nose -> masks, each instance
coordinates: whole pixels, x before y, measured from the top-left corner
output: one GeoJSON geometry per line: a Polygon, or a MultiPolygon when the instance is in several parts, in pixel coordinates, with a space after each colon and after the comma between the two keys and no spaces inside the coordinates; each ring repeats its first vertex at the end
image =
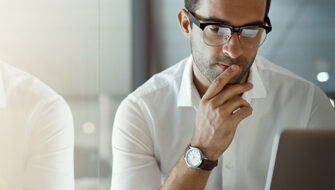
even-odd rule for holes
{"type": "Polygon", "coordinates": [[[224,54],[232,58],[233,59],[237,58],[243,54],[243,50],[240,43],[238,34],[236,33],[237,32],[233,33],[231,37],[227,43],[223,45],[222,50],[224,54]]]}

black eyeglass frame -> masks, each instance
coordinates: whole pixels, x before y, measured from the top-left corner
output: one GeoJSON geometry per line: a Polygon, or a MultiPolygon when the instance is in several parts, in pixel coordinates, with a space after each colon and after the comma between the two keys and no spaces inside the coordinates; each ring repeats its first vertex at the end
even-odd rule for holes
{"type": "Polygon", "coordinates": [[[265,23],[269,24],[268,25],[268,26],[262,24],[246,25],[238,27],[235,27],[228,25],[216,22],[209,23],[211,22],[201,23],[196,17],[195,19],[194,13],[186,9],[189,14],[190,19],[191,23],[193,23],[199,27],[203,32],[205,28],[205,27],[209,25],[213,25],[225,27],[230,29],[231,33],[231,35],[236,32],[236,33],[240,35],[242,30],[242,29],[246,29],[252,27],[259,27],[265,29],[266,34],[267,34],[272,31],[272,27],[271,22],[268,16],[266,15],[264,19],[265,23]]]}

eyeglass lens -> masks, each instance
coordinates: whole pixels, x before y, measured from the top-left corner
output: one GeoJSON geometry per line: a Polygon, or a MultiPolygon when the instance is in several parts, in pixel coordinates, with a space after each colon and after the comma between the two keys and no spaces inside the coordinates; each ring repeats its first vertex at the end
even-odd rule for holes
{"type": "MultiPolygon", "coordinates": [[[[209,25],[205,27],[203,37],[206,44],[212,46],[219,46],[227,44],[231,37],[232,36],[231,31],[228,27],[225,27],[213,25],[209,25]]],[[[265,29],[255,26],[256,27],[244,28],[240,31],[239,38],[241,45],[242,45],[249,48],[258,47],[265,41],[266,35],[265,29]]]]}

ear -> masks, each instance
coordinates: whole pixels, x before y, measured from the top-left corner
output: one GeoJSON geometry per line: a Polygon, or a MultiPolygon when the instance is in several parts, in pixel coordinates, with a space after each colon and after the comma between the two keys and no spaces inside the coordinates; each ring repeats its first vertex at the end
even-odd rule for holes
{"type": "Polygon", "coordinates": [[[178,19],[180,26],[181,29],[184,35],[188,38],[190,38],[191,34],[191,22],[190,22],[188,13],[185,9],[181,9],[178,14],[178,19]]]}

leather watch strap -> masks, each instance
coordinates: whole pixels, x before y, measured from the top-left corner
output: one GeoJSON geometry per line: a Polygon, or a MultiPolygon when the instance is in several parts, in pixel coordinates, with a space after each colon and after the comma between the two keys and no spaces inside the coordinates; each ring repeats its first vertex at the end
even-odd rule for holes
{"type": "Polygon", "coordinates": [[[211,170],[215,167],[217,166],[218,162],[218,160],[214,161],[209,160],[206,158],[204,158],[202,163],[199,167],[200,169],[207,170],[211,170]]]}

